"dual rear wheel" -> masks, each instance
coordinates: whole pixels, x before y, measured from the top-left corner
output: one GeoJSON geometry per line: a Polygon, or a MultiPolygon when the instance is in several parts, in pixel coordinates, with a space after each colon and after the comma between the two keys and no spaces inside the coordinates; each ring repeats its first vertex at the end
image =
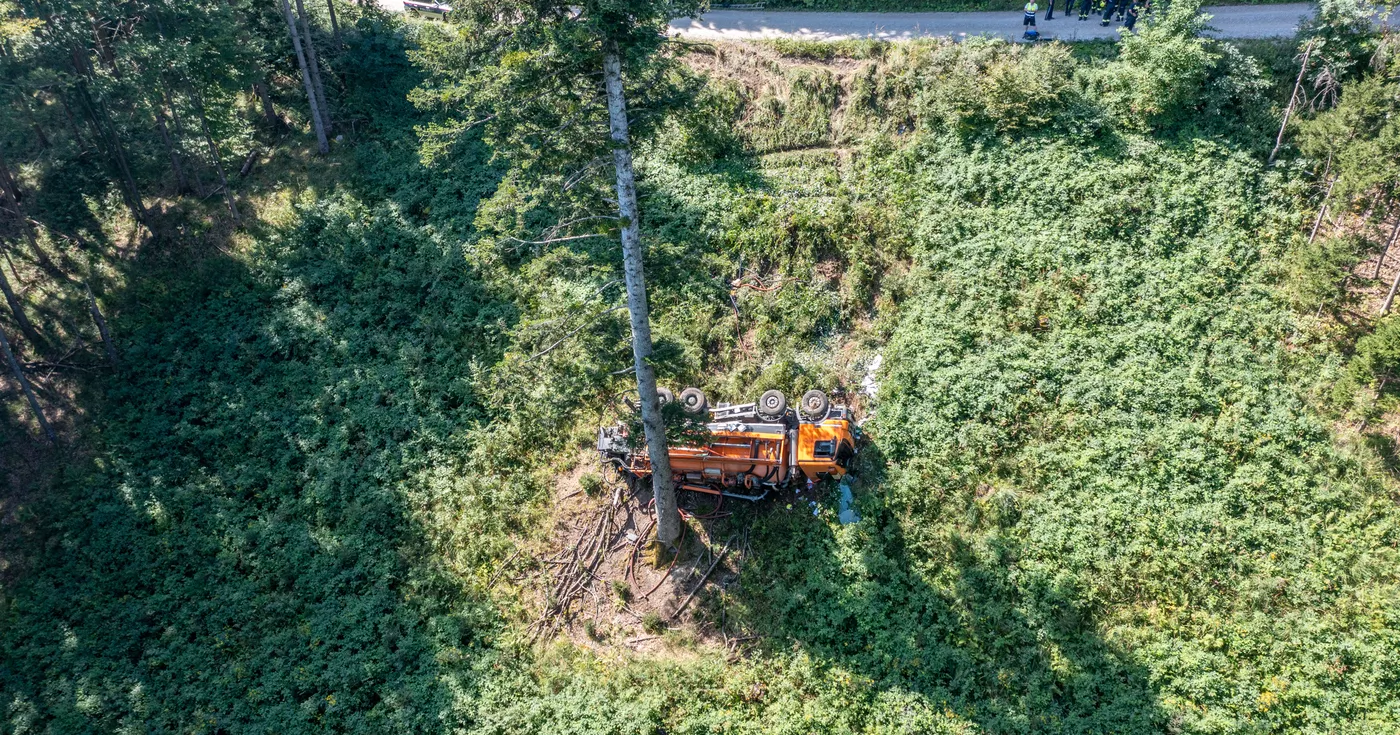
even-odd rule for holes
{"type": "MultiPolygon", "coordinates": [[[[808,390],[802,397],[798,405],[798,409],[802,417],[810,421],[820,421],[825,419],[830,409],[830,400],[826,393],[819,390],[808,390]]],[[[764,392],[756,403],[760,414],[774,418],[781,417],[785,412],[788,406],[787,396],[777,389],[764,392]]]]}
{"type": "MultiPolygon", "coordinates": [[[[827,415],[830,408],[830,401],[828,395],[819,390],[810,390],[803,394],[798,407],[802,416],[811,421],[822,421],[827,415]]],[[[788,399],[782,391],[774,389],[763,392],[756,403],[757,409],[761,415],[772,418],[782,417],[788,407],[788,399]]],[[[680,405],[688,412],[695,414],[703,413],[709,409],[707,397],[699,388],[690,387],[683,390],[679,396],[680,405]]],[[[677,401],[677,396],[670,390],[661,386],[658,390],[658,398],[661,406],[677,401]]]]}
{"type": "MultiPolygon", "coordinates": [[[[692,386],[683,390],[679,396],[680,405],[689,413],[701,413],[709,409],[707,398],[701,390],[692,386]]],[[[657,392],[660,405],[664,406],[677,400],[677,396],[669,389],[664,387],[658,387],[657,392]]]]}

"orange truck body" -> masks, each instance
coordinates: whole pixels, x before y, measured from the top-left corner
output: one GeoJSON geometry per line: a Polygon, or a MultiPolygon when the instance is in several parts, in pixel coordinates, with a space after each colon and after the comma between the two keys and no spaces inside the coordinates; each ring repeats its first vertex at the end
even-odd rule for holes
{"type": "MultiPolygon", "coordinates": [[[[673,478],[680,489],[757,500],[770,490],[798,483],[845,475],[855,451],[854,427],[847,409],[833,406],[820,419],[801,417],[791,409],[778,416],[760,416],[751,404],[731,407],[720,404],[710,416],[708,441],[702,445],[671,447],[669,453],[673,478]]],[[[645,450],[629,451],[621,426],[600,430],[599,449],[603,457],[634,478],[641,479],[651,476],[651,463],[645,450]]]]}

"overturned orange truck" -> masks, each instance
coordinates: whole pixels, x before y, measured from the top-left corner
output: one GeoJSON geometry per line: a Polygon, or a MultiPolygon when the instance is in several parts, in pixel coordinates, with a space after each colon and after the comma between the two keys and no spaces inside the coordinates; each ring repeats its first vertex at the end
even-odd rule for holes
{"type": "MultiPolygon", "coordinates": [[[[711,408],[701,390],[689,387],[680,394],[680,404],[691,414],[707,414],[708,440],[702,445],[670,446],[669,454],[673,479],[679,489],[751,500],[761,500],[769,491],[829,476],[838,478],[845,475],[856,452],[854,430],[849,408],[832,404],[825,392],[813,390],[803,394],[796,411],[789,407],[787,398],[780,390],[765,391],[756,402],[732,405],[721,403],[711,408]]],[[[600,428],[597,447],[603,459],[637,480],[651,477],[652,466],[645,449],[632,449],[624,426],[600,428]]],[[[670,391],[663,388],[658,391],[662,404],[676,400],[670,391]]]]}

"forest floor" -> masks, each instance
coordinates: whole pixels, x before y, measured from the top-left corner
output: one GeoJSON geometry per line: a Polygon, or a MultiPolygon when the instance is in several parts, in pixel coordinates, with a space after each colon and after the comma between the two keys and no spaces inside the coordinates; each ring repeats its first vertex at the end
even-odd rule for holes
{"type": "Polygon", "coordinates": [[[579,645],[598,650],[621,648],[648,653],[701,642],[733,649],[754,638],[731,634],[723,621],[697,620],[694,615],[703,597],[736,581],[747,550],[747,528],[733,520],[734,512],[710,498],[682,492],[683,532],[676,554],[658,554],[655,548],[649,490],[642,484],[635,492],[615,474],[588,493],[583,477],[596,477],[597,459],[589,454],[558,482],[547,540],[523,565],[530,570],[522,579],[537,636],[564,635],[579,645]]]}

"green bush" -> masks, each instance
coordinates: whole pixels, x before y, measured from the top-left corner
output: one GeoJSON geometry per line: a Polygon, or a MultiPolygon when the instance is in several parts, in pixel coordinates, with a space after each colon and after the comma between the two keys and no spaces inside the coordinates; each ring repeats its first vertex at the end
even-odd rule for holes
{"type": "Polygon", "coordinates": [[[666,623],[660,615],[655,610],[647,613],[642,617],[641,624],[644,631],[654,635],[662,633],[667,629],[666,623]]]}
{"type": "Polygon", "coordinates": [[[1381,319],[1371,333],[1362,337],[1357,341],[1355,354],[1349,366],[1349,371],[1354,379],[1360,382],[1375,384],[1384,384],[1400,379],[1400,320],[1392,315],[1381,319]]]}

